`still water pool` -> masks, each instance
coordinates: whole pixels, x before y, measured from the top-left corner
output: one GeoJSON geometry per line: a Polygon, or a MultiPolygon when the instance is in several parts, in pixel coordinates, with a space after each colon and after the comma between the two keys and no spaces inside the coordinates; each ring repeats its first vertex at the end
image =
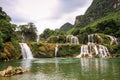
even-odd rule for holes
{"type": "Polygon", "coordinates": [[[0,80],[120,80],[120,58],[108,58],[110,59],[102,58],[83,58],[79,59],[75,58],[38,58],[40,59],[26,60],[20,60],[7,62],[1,63],[0,61],[0,70],[7,68],[7,66],[11,65],[12,66],[22,66],[24,68],[29,70],[29,72],[21,75],[17,75],[10,77],[0,77],[0,80]]]}

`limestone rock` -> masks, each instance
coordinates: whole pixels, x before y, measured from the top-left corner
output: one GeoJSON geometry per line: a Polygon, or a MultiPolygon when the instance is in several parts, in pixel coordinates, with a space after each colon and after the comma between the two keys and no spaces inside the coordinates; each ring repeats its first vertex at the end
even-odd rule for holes
{"type": "Polygon", "coordinates": [[[21,67],[16,67],[15,70],[12,66],[8,66],[8,68],[2,71],[0,71],[0,77],[7,77],[19,74],[22,74],[28,72],[28,70],[24,69],[21,67]]]}

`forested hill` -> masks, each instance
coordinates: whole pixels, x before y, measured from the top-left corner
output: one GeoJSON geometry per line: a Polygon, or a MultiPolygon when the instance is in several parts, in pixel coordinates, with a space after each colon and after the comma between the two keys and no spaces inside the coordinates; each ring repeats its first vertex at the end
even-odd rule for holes
{"type": "Polygon", "coordinates": [[[85,26],[91,22],[93,22],[98,19],[106,16],[112,13],[112,12],[116,12],[120,10],[120,0],[93,0],[92,4],[91,5],[87,10],[84,15],[77,16],[75,22],[75,27],[80,27],[78,28],[83,27],[85,26]]]}
{"type": "Polygon", "coordinates": [[[64,26],[63,24],[59,30],[62,31],[67,31],[71,29],[72,27],[73,29],[73,25],[70,23],[65,23],[64,26]]]}

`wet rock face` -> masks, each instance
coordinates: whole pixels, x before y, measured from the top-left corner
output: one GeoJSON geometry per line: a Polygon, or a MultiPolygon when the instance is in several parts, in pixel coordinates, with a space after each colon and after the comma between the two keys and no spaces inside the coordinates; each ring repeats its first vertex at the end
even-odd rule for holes
{"type": "Polygon", "coordinates": [[[14,75],[21,74],[28,72],[28,70],[21,68],[23,67],[19,67],[13,68],[12,66],[8,66],[8,68],[2,71],[0,71],[0,77],[9,77],[14,75]]]}

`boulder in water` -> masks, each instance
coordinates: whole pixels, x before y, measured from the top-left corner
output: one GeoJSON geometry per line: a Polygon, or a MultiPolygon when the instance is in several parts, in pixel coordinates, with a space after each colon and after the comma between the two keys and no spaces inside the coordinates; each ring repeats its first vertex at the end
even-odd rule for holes
{"type": "Polygon", "coordinates": [[[23,67],[19,67],[13,68],[12,66],[8,66],[8,68],[2,71],[0,71],[0,77],[7,77],[19,74],[22,74],[28,72],[28,70],[21,68],[23,67]]]}

